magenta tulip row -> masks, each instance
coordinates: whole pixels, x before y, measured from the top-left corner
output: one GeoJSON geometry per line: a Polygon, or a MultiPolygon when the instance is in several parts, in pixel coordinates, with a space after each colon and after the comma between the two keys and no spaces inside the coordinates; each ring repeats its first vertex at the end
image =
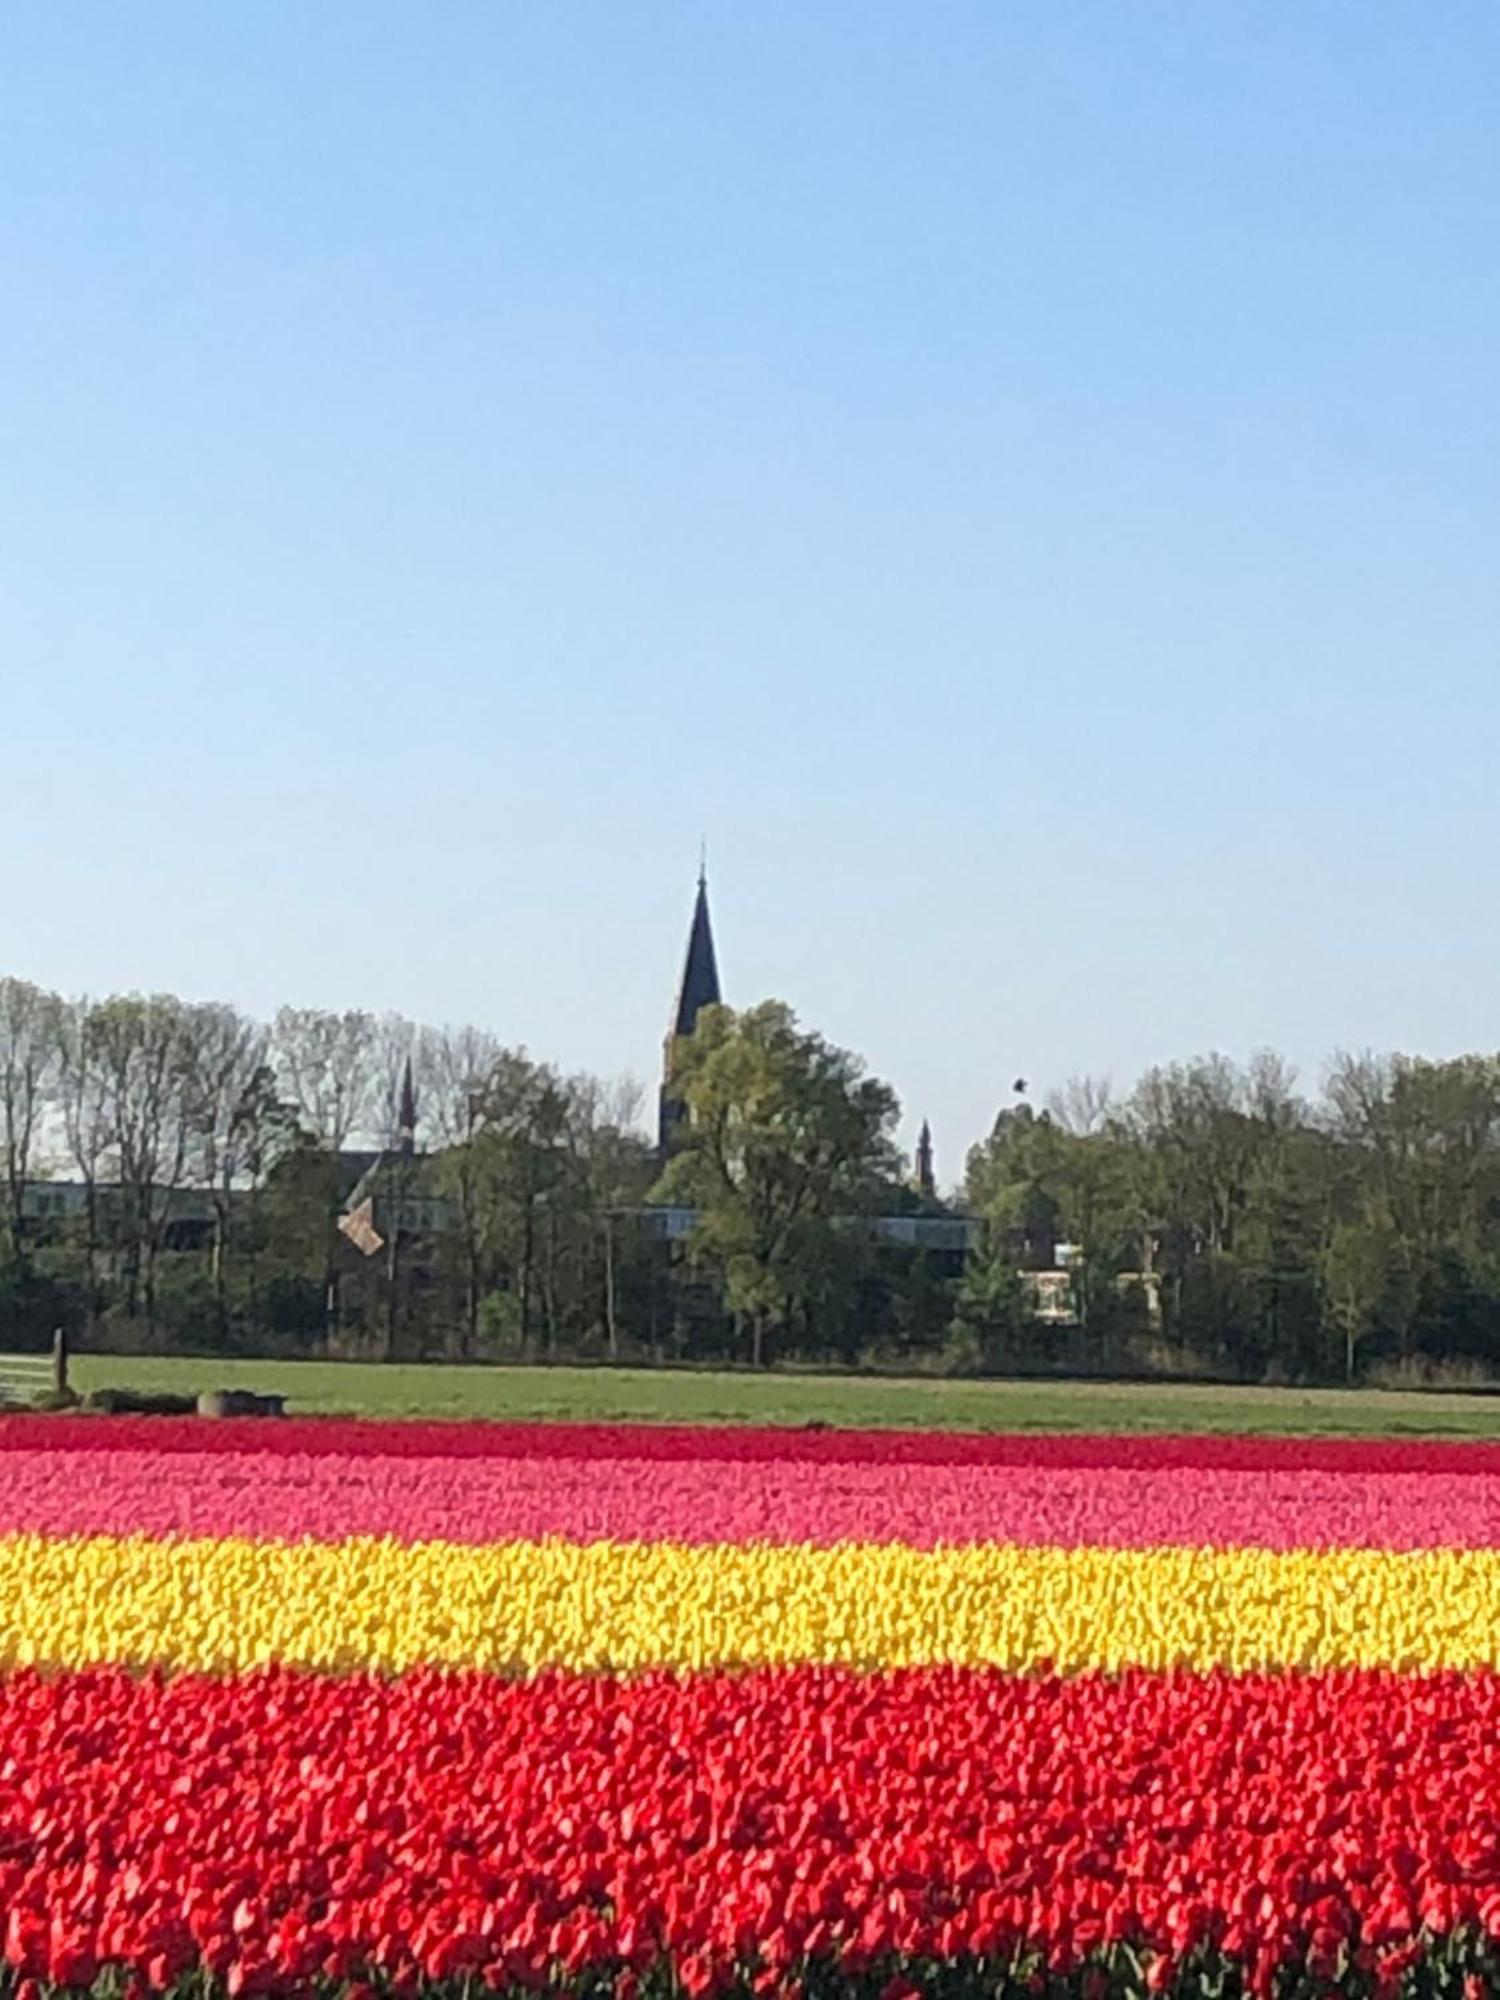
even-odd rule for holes
{"type": "Polygon", "coordinates": [[[1243,1545],[1276,1549],[1357,1546],[1397,1549],[1500,1546],[1500,1476],[1480,1472],[1450,1484],[1416,1472],[1252,1469],[1184,1465],[1157,1472],[1117,1467],[851,1462],[811,1465],[768,1459],[727,1467],[712,1459],[595,1459],[552,1454],[539,1430],[537,1456],[475,1457],[159,1451],[134,1446],[109,1452],[15,1448],[0,1452],[0,1532],[340,1539],[358,1534],[478,1544],[504,1539],[751,1541],[829,1545],[841,1541],[905,1542],[916,1546],[991,1541],[1068,1546],[1243,1545]]]}

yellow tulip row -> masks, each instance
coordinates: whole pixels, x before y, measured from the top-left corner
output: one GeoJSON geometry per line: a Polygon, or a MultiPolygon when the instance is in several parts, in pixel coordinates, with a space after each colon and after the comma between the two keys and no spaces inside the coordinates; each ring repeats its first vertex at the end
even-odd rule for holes
{"type": "Polygon", "coordinates": [[[1067,1671],[1119,1667],[1500,1668],[1500,1550],[1278,1552],[1250,1549],[1057,1549],[996,1544],[925,1551],[898,1545],[793,1546],[530,1542],[470,1546],[363,1539],[304,1543],[19,1535],[0,1539],[0,1665],[124,1663],[235,1672],[276,1661],[314,1669],[395,1671],[425,1663],[525,1674],[549,1667],[626,1670],[839,1662],[860,1669],[946,1662],[1067,1671]]]}

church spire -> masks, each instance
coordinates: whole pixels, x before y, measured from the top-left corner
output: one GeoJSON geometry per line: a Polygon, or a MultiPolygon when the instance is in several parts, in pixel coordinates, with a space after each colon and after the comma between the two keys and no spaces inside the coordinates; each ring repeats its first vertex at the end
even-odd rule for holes
{"type": "Polygon", "coordinates": [[[411,1157],[415,1151],[417,1116],[412,1061],[409,1053],[405,1059],[400,1090],[397,1126],[397,1150],[402,1156],[411,1157]]]}
{"type": "Polygon", "coordinates": [[[700,866],[696,898],[683,970],[671,1030],[673,1036],[689,1035],[694,1031],[698,1014],[704,1006],[721,1004],[721,996],[707,892],[706,868],[700,866]]]}
{"type": "Polygon", "coordinates": [[[675,1041],[694,1032],[699,1014],[704,1007],[721,1004],[721,993],[707,891],[706,866],[701,859],[697,891],[681,979],[666,1041],[662,1088],[659,1103],[659,1148],[664,1155],[670,1148],[673,1130],[683,1115],[683,1105],[670,1095],[671,1060],[675,1041]]]}
{"type": "Polygon", "coordinates": [[[934,1151],[930,1123],[924,1118],[916,1151],[916,1182],[918,1191],[924,1198],[933,1199],[936,1195],[936,1187],[934,1165],[934,1151]]]}

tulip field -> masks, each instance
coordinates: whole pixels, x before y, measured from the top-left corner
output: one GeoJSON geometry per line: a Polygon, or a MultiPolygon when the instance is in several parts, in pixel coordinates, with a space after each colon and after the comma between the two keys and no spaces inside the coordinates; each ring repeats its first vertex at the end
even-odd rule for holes
{"type": "Polygon", "coordinates": [[[802,2000],[915,2000],[915,1996],[1456,1996],[1500,1993],[1500,1445],[1228,1437],[984,1436],[790,1429],[17,1417],[0,1420],[0,1990],[20,2000],[90,1989],[98,1998],[539,1994],[647,2000],[716,1994],[802,2000]]]}

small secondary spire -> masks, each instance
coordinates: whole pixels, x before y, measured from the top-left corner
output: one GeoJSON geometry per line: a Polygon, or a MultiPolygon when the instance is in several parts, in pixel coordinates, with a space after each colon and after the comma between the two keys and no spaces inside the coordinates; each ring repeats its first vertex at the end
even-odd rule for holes
{"type": "Polygon", "coordinates": [[[930,1123],[924,1118],[916,1151],[916,1180],[919,1193],[927,1198],[935,1198],[936,1192],[934,1162],[934,1151],[930,1123]]]}
{"type": "Polygon", "coordinates": [[[417,1115],[412,1060],[408,1053],[404,1065],[400,1093],[398,1115],[397,1150],[404,1156],[410,1157],[415,1151],[417,1115]]]}

